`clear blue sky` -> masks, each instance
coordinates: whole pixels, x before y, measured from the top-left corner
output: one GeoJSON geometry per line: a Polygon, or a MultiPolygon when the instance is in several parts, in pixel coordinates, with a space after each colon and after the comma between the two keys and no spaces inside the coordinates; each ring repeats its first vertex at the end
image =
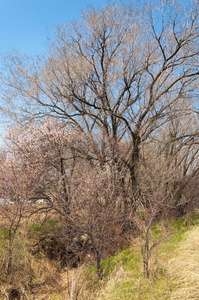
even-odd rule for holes
{"type": "MultiPolygon", "coordinates": [[[[14,49],[15,49],[24,54],[32,55],[37,54],[44,54],[47,49],[47,38],[53,38],[54,27],[66,23],[68,23],[74,19],[78,19],[81,15],[81,11],[87,9],[88,5],[99,6],[105,6],[106,0],[96,1],[98,0],[0,0],[0,71],[2,71],[2,66],[3,56],[5,56],[14,49]]],[[[2,142],[1,135],[4,134],[7,124],[1,114],[0,119],[0,148],[2,142]]]]}
{"type": "Polygon", "coordinates": [[[82,10],[86,9],[88,4],[91,4],[95,6],[105,6],[106,0],[91,0],[87,1],[81,0],[0,0],[0,55],[4,55],[14,48],[23,53],[32,54],[40,54],[44,52],[46,48],[46,43],[47,37],[53,37],[53,26],[70,22],[73,19],[78,19],[82,10]]]}

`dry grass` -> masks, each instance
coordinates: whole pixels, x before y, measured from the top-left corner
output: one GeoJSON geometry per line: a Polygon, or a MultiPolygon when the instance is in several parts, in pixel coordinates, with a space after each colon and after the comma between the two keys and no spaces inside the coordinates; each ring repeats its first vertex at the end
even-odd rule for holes
{"type": "Polygon", "coordinates": [[[131,299],[148,300],[156,299],[166,300],[171,299],[175,300],[180,299],[199,299],[199,226],[197,225],[188,230],[186,233],[180,230],[179,232],[169,240],[162,244],[157,254],[157,260],[154,255],[154,265],[151,265],[151,274],[150,278],[143,278],[141,262],[133,259],[139,252],[135,244],[129,253],[130,259],[123,261],[122,258],[119,258],[114,270],[109,275],[99,290],[95,294],[93,298],[87,298],[87,299],[110,300],[127,300],[131,299]]]}
{"type": "Polygon", "coordinates": [[[169,261],[169,268],[174,281],[175,280],[177,284],[177,289],[171,294],[171,299],[199,299],[199,226],[197,226],[192,229],[186,233],[186,239],[180,243],[179,247],[176,251],[176,257],[169,261]]]}
{"type": "MultiPolygon", "coordinates": [[[[15,239],[15,246],[13,255],[17,267],[14,285],[22,291],[25,287],[25,283],[28,282],[28,287],[26,291],[29,300],[74,300],[78,299],[83,300],[128,300],[132,299],[147,300],[159,299],[163,300],[172,299],[199,299],[199,226],[194,226],[185,233],[187,227],[178,232],[182,239],[173,239],[166,241],[153,254],[151,262],[151,275],[149,279],[143,278],[142,261],[140,250],[139,241],[134,239],[131,247],[103,262],[106,275],[99,287],[97,283],[95,274],[93,267],[83,266],[78,269],[69,270],[67,272],[59,268],[59,262],[49,260],[42,251],[37,255],[33,255],[28,250],[31,244],[35,243],[34,239],[27,239],[27,229],[31,226],[40,224],[47,217],[42,211],[41,214],[34,215],[28,219],[23,219],[17,235],[15,239]],[[110,267],[110,272],[105,270],[110,267]],[[30,273],[33,273],[30,279],[30,273]],[[32,286],[31,291],[29,286],[32,286]]],[[[3,270],[3,259],[7,254],[5,244],[6,238],[2,232],[0,239],[1,243],[0,252],[1,256],[0,263],[0,271],[3,270]]],[[[0,299],[6,299],[8,291],[11,286],[7,285],[5,279],[0,288],[0,299]]],[[[6,223],[0,212],[0,225],[6,223]]],[[[165,229],[159,225],[158,230],[162,231],[165,229]]]]}
{"type": "MultiPolygon", "coordinates": [[[[131,279],[131,278],[135,276],[135,274],[131,274],[131,272],[124,272],[124,270],[122,266],[117,270],[113,271],[109,280],[105,287],[100,291],[98,299],[100,300],[111,299],[113,296],[112,297],[112,292],[115,288],[117,286],[121,283],[125,282],[129,282],[131,279]],[[109,298],[110,296],[111,298],[109,298]]],[[[114,294],[114,298],[118,296],[115,295],[114,294]]],[[[119,297],[121,296],[119,295],[118,295],[119,297]]]]}

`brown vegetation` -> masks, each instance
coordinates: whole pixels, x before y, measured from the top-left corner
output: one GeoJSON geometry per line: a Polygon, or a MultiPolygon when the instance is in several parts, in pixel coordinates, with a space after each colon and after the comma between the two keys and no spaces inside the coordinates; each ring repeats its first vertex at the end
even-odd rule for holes
{"type": "MultiPolygon", "coordinates": [[[[57,29],[57,39],[51,43],[48,55],[45,59],[31,59],[15,54],[5,59],[6,73],[1,76],[1,84],[5,87],[6,110],[20,120],[21,124],[8,131],[5,148],[2,152],[0,164],[0,196],[3,202],[0,209],[1,235],[4,245],[0,248],[3,253],[0,269],[4,268],[5,272],[0,279],[12,289],[18,289],[17,285],[33,294],[43,286],[54,289],[65,289],[58,281],[63,268],[69,270],[85,264],[95,264],[97,269],[97,279],[99,284],[104,275],[101,264],[102,260],[125,247],[133,236],[140,236],[145,277],[150,276],[149,263],[153,250],[170,232],[158,237],[154,242],[150,240],[151,225],[160,220],[181,216],[197,207],[198,162],[198,108],[196,104],[198,89],[198,49],[199,27],[198,3],[185,4],[163,0],[162,5],[153,3],[138,7],[118,4],[108,4],[106,8],[90,9],[83,14],[80,24],[74,23],[57,29]],[[48,261],[52,262],[53,273],[48,270],[48,261]],[[18,103],[16,111],[11,104],[18,103]],[[44,259],[44,266],[37,265],[44,259]]],[[[69,294],[74,290],[73,281],[68,280],[67,289],[69,294]]]]}

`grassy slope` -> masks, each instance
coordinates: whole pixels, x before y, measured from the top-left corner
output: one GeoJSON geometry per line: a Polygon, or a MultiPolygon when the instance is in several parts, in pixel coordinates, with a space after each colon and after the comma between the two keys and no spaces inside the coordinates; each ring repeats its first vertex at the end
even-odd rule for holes
{"type": "MultiPolygon", "coordinates": [[[[176,232],[154,250],[150,265],[151,275],[149,279],[143,277],[142,264],[142,260],[140,248],[140,240],[136,239],[132,240],[131,247],[116,255],[102,262],[102,266],[104,273],[104,277],[99,288],[96,276],[96,271],[95,267],[84,267],[60,273],[56,269],[55,262],[51,262],[42,256],[37,259],[29,254],[27,259],[31,261],[31,266],[35,271],[36,276],[33,280],[33,283],[42,283],[34,295],[30,295],[28,299],[47,300],[57,300],[76,299],[75,294],[75,289],[79,290],[79,300],[92,300],[96,299],[103,300],[131,300],[138,299],[142,300],[165,299],[199,299],[199,215],[190,221],[187,227],[185,219],[174,221],[166,225],[158,224],[153,228],[151,239],[156,239],[160,235],[164,235],[169,231],[174,231],[176,232]],[[73,296],[69,297],[67,287],[69,283],[70,291],[74,290],[73,296]]],[[[7,286],[1,284],[0,291],[4,295],[6,294],[7,286]]],[[[17,261],[19,266],[19,257],[17,251],[17,261]]],[[[22,240],[21,234],[19,237],[21,244],[22,240]]],[[[5,248],[0,247],[1,250],[5,248]]],[[[2,254],[0,250],[1,258],[2,254]]]]}
{"type": "Polygon", "coordinates": [[[178,285],[176,289],[171,295],[171,299],[199,299],[199,225],[190,230],[185,234],[186,238],[180,243],[180,248],[176,250],[174,258],[169,261],[169,269],[174,279],[178,285]]]}
{"type": "Polygon", "coordinates": [[[127,249],[121,253],[103,262],[103,266],[106,277],[102,283],[102,287],[99,292],[91,299],[112,300],[146,299],[150,300],[155,299],[199,299],[199,277],[198,273],[199,267],[199,223],[197,217],[187,228],[186,222],[182,220],[177,222],[172,222],[172,228],[176,229],[175,234],[162,244],[154,251],[151,262],[151,275],[149,279],[143,278],[142,269],[142,262],[139,245],[139,241],[134,241],[131,248],[127,249]]]}

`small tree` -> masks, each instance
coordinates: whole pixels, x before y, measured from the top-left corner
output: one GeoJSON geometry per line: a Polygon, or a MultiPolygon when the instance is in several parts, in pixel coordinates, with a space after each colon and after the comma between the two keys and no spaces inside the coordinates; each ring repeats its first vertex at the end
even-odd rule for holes
{"type": "Polygon", "coordinates": [[[18,245],[18,234],[26,220],[26,205],[25,198],[27,195],[26,185],[27,181],[26,174],[23,169],[20,168],[20,163],[14,153],[6,155],[0,164],[0,193],[1,197],[0,212],[0,229],[2,233],[2,236],[5,250],[4,255],[4,262],[2,261],[5,277],[1,279],[10,284],[16,283],[20,281],[24,283],[24,278],[16,278],[20,275],[18,271],[20,264],[22,268],[30,271],[29,276],[26,272],[26,281],[30,281],[32,277],[31,272],[31,267],[29,263],[24,263],[21,252],[25,251],[22,246],[18,245]],[[21,249],[18,252],[18,248],[21,249]]]}
{"type": "Polygon", "coordinates": [[[168,189],[173,180],[173,168],[167,165],[167,160],[163,154],[156,152],[157,150],[154,145],[153,153],[149,147],[143,145],[142,158],[143,161],[138,176],[139,180],[137,205],[136,214],[133,218],[133,221],[138,225],[139,231],[139,237],[142,256],[144,274],[145,278],[150,276],[150,261],[153,256],[154,249],[163,241],[171,235],[171,231],[165,232],[161,232],[157,235],[153,237],[152,234],[152,228],[158,221],[168,219],[168,212],[172,209],[174,200],[173,198],[172,189],[168,189]]]}
{"type": "MultiPolygon", "coordinates": [[[[122,180],[119,172],[114,169],[113,159],[110,156],[105,168],[98,161],[94,159],[90,150],[89,138],[76,129],[61,123],[57,123],[51,120],[47,120],[42,124],[28,127],[20,132],[10,134],[11,148],[17,157],[18,165],[16,172],[21,172],[20,179],[25,178],[28,180],[20,182],[26,192],[26,199],[46,198],[49,202],[42,207],[36,208],[36,212],[40,210],[50,209],[56,211],[62,225],[62,229],[57,236],[52,237],[64,245],[65,249],[62,256],[65,257],[66,263],[73,265],[73,260],[79,259],[87,253],[93,254],[97,267],[99,281],[102,277],[101,261],[107,252],[113,253],[121,237],[124,207],[124,192],[121,184],[122,180]]],[[[124,171],[122,168],[121,173],[124,177],[124,171]]]]}
{"type": "Polygon", "coordinates": [[[102,278],[103,274],[101,266],[101,260],[108,254],[113,254],[118,248],[122,239],[122,223],[123,219],[119,208],[121,199],[118,194],[118,199],[115,199],[115,188],[117,187],[112,185],[108,172],[102,171],[96,165],[95,168],[85,168],[83,176],[79,177],[73,187],[72,195],[73,211],[75,214],[74,219],[77,227],[77,231],[80,236],[84,236],[87,240],[89,253],[93,255],[97,267],[98,281],[102,278]]]}

